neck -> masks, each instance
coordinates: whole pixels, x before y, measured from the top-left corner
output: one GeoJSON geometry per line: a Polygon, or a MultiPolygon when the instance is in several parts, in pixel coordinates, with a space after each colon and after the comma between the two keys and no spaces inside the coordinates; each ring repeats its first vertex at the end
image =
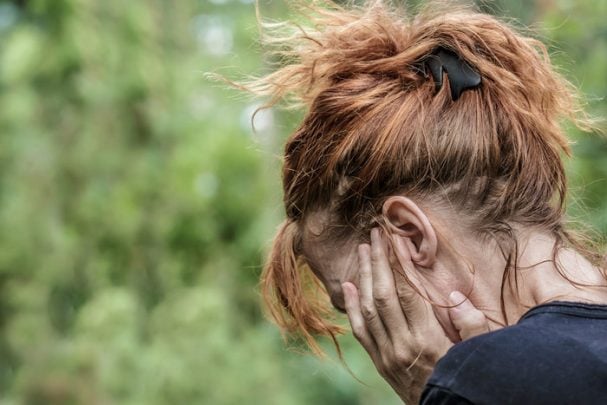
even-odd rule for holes
{"type": "Polygon", "coordinates": [[[492,246],[483,246],[468,255],[476,271],[471,280],[473,286],[470,301],[485,313],[492,323],[497,327],[516,323],[527,310],[534,306],[556,300],[585,302],[590,303],[607,303],[607,283],[600,269],[593,265],[579,253],[571,249],[562,248],[558,251],[555,259],[554,254],[555,238],[536,231],[519,233],[519,255],[516,269],[512,267],[506,270],[506,262],[496,243],[492,246]],[[503,297],[504,311],[502,311],[502,298],[503,297]]]}

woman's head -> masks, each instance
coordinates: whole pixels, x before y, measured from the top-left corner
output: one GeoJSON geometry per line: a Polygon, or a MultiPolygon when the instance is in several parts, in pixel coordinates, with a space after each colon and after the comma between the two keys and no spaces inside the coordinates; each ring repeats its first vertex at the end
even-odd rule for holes
{"type": "MultiPolygon", "coordinates": [[[[334,5],[307,7],[312,28],[299,27],[290,36],[271,36],[282,59],[278,70],[249,84],[248,89],[271,98],[269,105],[286,98],[305,108],[305,118],[287,141],[284,154],[283,185],[286,219],[279,229],[263,276],[264,293],[274,318],[287,330],[300,332],[309,340],[313,334],[335,335],[340,329],[332,323],[321,295],[309,295],[309,286],[319,286],[316,278],[308,279],[310,267],[330,291],[338,281],[354,281],[356,264],[351,262],[356,244],[368,240],[369,229],[380,224],[388,231],[395,222],[391,197],[403,197],[425,212],[442,213],[445,227],[456,226],[481,239],[511,237],[512,225],[539,228],[563,240],[562,217],[567,184],[561,155],[569,153],[568,142],[560,123],[567,118],[578,124],[584,120],[571,86],[553,70],[544,47],[539,41],[523,36],[496,18],[464,8],[456,9],[430,4],[414,17],[376,2],[360,8],[343,9],[334,5]],[[433,79],[423,64],[438,48],[450,50],[467,62],[483,79],[479,87],[463,92],[458,100],[452,100],[448,73],[438,93],[433,79]]],[[[339,296],[333,294],[333,303],[339,308],[339,296]]],[[[399,228],[407,233],[407,223],[399,228]]]]}

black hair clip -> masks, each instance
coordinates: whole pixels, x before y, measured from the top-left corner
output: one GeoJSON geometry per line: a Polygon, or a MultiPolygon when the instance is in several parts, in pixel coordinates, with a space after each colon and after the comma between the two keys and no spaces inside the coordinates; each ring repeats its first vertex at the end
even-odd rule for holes
{"type": "Polygon", "coordinates": [[[425,60],[425,64],[429,69],[434,80],[436,93],[442,88],[443,82],[443,71],[447,72],[451,93],[451,97],[453,101],[458,100],[462,92],[469,89],[473,89],[479,87],[481,83],[481,75],[473,69],[466,61],[462,59],[455,53],[440,46],[425,60]]]}

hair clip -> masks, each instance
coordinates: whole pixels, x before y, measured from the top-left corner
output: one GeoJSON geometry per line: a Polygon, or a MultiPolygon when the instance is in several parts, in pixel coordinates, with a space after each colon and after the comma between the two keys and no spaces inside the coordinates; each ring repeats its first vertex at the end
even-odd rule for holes
{"type": "Polygon", "coordinates": [[[455,53],[442,47],[438,47],[424,62],[429,69],[435,82],[435,89],[437,93],[442,88],[443,82],[443,71],[447,72],[451,94],[452,101],[458,100],[462,92],[469,89],[473,89],[479,87],[481,83],[481,75],[473,69],[466,61],[462,59],[455,53]]]}

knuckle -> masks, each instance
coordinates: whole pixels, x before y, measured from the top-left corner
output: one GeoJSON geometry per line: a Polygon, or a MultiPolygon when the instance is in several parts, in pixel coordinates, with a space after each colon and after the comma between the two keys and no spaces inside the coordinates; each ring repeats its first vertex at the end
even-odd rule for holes
{"type": "Polygon", "coordinates": [[[399,282],[401,283],[397,283],[397,287],[396,289],[397,295],[401,300],[410,301],[416,298],[417,296],[417,292],[407,283],[409,282],[399,282]]]}
{"type": "Polygon", "coordinates": [[[473,317],[472,322],[478,325],[484,325],[486,322],[486,318],[484,314],[480,311],[475,311],[473,315],[473,317]]]}
{"type": "Polygon", "coordinates": [[[477,324],[470,328],[469,333],[470,335],[475,336],[483,333],[488,332],[488,328],[486,325],[482,324],[477,324]]]}
{"type": "Polygon", "coordinates": [[[474,328],[467,331],[466,336],[466,338],[471,338],[479,335],[484,333],[486,331],[482,328],[474,328]]]}
{"type": "Polygon", "coordinates": [[[423,350],[420,356],[421,363],[426,364],[436,364],[441,357],[445,354],[435,350],[423,350]]]}
{"type": "Polygon", "coordinates": [[[377,246],[372,246],[371,257],[371,263],[374,267],[375,266],[381,265],[381,261],[379,255],[379,251],[377,247],[377,246]]]}
{"type": "Polygon", "coordinates": [[[407,349],[406,353],[409,357],[414,356],[423,351],[423,345],[419,344],[419,342],[418,341],[414,341],[407,345],[407,349]]]}
{"type": "Polygon", "coordinates": [[[377,308],[381,307],[384,308],[388,306],[390,302],[392,297],[391,298],[390,290],[387,288],[382,287],[375,290],[374,291],[374,298],[375,304],[379,307],[377,308]]]}
{"type": "Polygon", "coordinates": [[[418,308],[419,302],[420,297],[417,296],[413,297],[409,297],[407,298],[399,297],[399,303],[401,308],[403,312],[407,314],[408,317],[415,317],[410,320],[417,322],[421,319],[416,319],[420,317],[416,308],[418,308]]]}
{"type": "Polygon", "coordinates": [[[361,307],[361,311],[363,316],[365,320],[370,321],[374,320],[377,316],[377,313],[375,308],[373,304],[371,303],[363,303],[361,307]]]}
{"type": "Polygon", "coordinates": [[[392,295],[392,291],[393,291],[390,287],[390,285],[384,282],[377,282],[373,288],[373,291],[374,297],[389,297],[392,295]]]}
{"type": "Polygon", "coordinates": [[[481,327],[486,323],[486,319],[483,313],[479,311],[473,311],[469,313],[468,313],[466,317],[464,318],[464,322],[468,324],[468,327],[472,328],[472,327],[476,328],[481,327]]]}
{"type": "Polygon", "coordinates": [[[400,350],[396,351],[393,351],[385,355],[382,360],[384,369],[386,373],[395,374],[399,375],[405,370],[413,363],[414,359],[407,351],[400,350]]]}
{"type": "Polygon", "coordinates": [[[411,300],[402,298],[403,297],[399,297],[399,302],[400,306],[403,311],[404,312],[408,314],[409,313],[413,306],[411,300]]]}
{"type": "Polygon", "coordinates": [[[397,367],[408,367],[413,360],[409,352],[401,349],[402,350],[396,350],[394,353],[394,362],[397,367]]]}
{"type": "Polygon", "coordinates": [[[363,328],[359,326],[355,326],[357,327],[352,327],[352,331],[353,335],[357,341],[362,342],[365,338],[365,332],[363,328]]]}
{"type": "Polygon", "coordinates": [[[385,350],[384,349],[381,353],[381,367],[385,374],[386,373],[392,373],[394,370],[394,359],[393,359],[391,351],[385,350]]]}

